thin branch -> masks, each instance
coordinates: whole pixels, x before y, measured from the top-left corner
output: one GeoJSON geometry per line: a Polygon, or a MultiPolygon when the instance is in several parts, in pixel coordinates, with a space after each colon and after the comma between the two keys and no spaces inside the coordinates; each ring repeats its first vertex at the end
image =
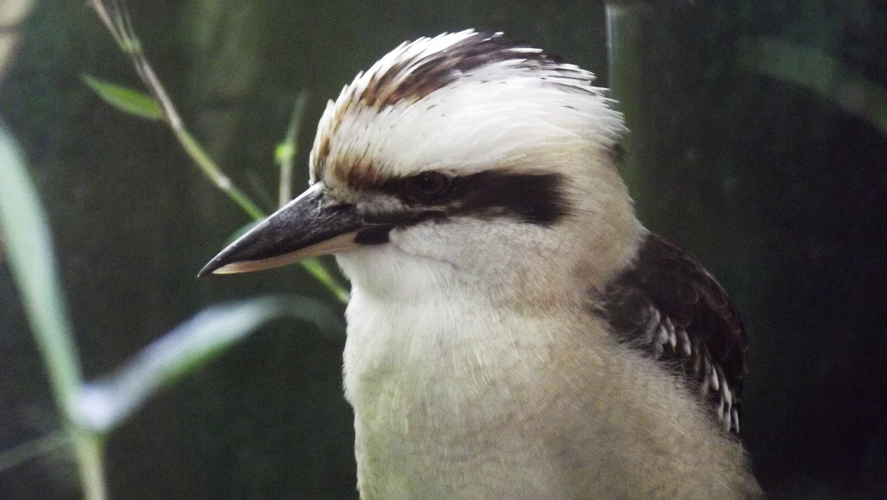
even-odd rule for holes
{"type": "MultiPolygon", "coordinates": [[[[255,220],[261,220],[266,214],[220,170],[212,159],[194,138],[186,128],[173,102],[145,56],[140,42],[136,36],[129,17],[121,0],[112,0],[110,14],[103,0],[89,0],[91,6],[123,52],[130,57],[138,74],[151,93],[161,104],[165,119],[187,153],[210,180],[255,220]]],[[[322,283],[335,294],[340,301],[348,302],[348,291],[317,259],[308,259],[300,263],[313,277],[322,283]]],[[[296,114],[298,107],[292,120],[301,119],[296,114]]]]}
{"type": "Polygon", "coordinates": [[[293,163],[298,151],[298,137],[308,97],[307,91],[300,91],[296,99],[290,123],[284,141],[280,146],[277,155],[277,159],[280,164],[280,183],[278,204],[281,208],[292,199],[292,183],[293,163]]]}
{"type": "Polygon", "coordinates": [[[167,91],[149,63],[142,49],[141,43],[135,34],[129,17],[122,3],[118,0],[113,1],[113,14],[109,13],[104,3],[100,0],[91,0],[90,4],[113,37],[122,51],[130,57],[138,74],[150,92],[161,104],[165,119],[181,144],[198,166],[217,188],[224,192],[255,220],[260,220],[265,216],[264,212],[244,193],[237,188],[226,175],[222,172],[185,127],[183,121],[167,91]]]}
{"type": "Polygon", "coordinates": [[[104,453],[104,435],[95,434],[78,427],[74,427],[69,431],[72,437],[74,449],[80,469],[80,477],[86,500],[107,500],[108,496],[103,457],[104,453]]]}

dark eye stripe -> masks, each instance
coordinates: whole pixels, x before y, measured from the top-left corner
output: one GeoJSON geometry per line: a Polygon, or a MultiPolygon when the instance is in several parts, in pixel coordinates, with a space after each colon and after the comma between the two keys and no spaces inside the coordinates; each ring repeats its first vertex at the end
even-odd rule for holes
{"type": "Polygon", "coordinates": [[[462,184],[461,191],[465,194],[455,204],[455,214],[473,214],[490,217],[500,216],[513,217],[524,222],[545,226],[551,226],[568,213],[570,207],[564,192],[564,177],[558,174],[495,172],[482,172],[454,180],[455,185],[462,184]]]}
{"type": "MultiPolygon", "coordinates": [[[[433,211],[436,217],[451,215],[473,215],[486,218],[506,217],[537,225],[549,226],[555,223],[569,212],[570,205],[564,193],[564,178],[561,174],[543,173],[524,173],[487,171],[469,175],[452,177],[445,191],[428,201],[422,201],[412,194],[413,182],[410,178],[391,179],[376,188],[397,197],[408,206],[418,209],[426,208],[433,211]]],[[[417,221],[427,219],[417,217],[417,221]]]]}

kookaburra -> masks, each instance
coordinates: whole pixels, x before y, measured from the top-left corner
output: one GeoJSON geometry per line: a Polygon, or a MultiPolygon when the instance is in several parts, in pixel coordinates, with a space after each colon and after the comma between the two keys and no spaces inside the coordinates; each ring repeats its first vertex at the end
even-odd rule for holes
{"type": "Polygon", "coordinates": [[[738,440],[745,345],[741,323],[723,290],[696,260],[639,224],[618,169],[617,142],[623,132],[623,119],[589,73],[501,35],[466,31],[404,43],[354,79],[324,111],[310,156],[310,188],[214,257],[199,275],[259,270],[331,253],[352,283],[344,361],[345,396],[354,408],[359,491],[363,499],[753,499],[761,495],[738,440]]]}

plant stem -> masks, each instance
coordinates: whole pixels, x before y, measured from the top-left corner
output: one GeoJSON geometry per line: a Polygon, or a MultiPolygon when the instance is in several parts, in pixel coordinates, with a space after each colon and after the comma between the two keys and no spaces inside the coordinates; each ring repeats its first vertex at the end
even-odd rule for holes
{"type": "Polygon", "coordinates": [[[337,280],[328,269],[324,266],[316,259],[312,258],[301,261],[301,265],[305,269],[316,279],[324,285],[333,293],[336,295],[337,299],[343,303],[347,303],[350,295],[348,290],[339,284],[337,280]]]}
{"type": "Polygon", "coordinates": [[[108,496],[103,463],[104,440],[102,436],[77,428],[71,427],[70,432],[80,471],[81,484],[84,492],[84,499],[89,500],[106,500],[108,496]]]}
{"type": "Polygon", "coordinates": [[[626,166],[624,177],[636,201],[636,210],[642,215],[648,207],[644,204],[649,198],[644,166],[649,165],[652,159],[650,136],[652,118],[649,114],[650,107],[646,104],[648,73],[646,62],[647,45],[651,36],[653,11],[654,7],[649,0],[608,0],[606,6],[608,51],[609,55],[609,84],[613,96],[617,101],[617,107],[623,114],[628,131],[621,142],[626,154],[626,166]]]}
{"type": "Polygon", "coordinates": [[[174,126],[170,123],[172,129],[186,151],[204,173],[219,189],[225,193],[249,215],[256,220],[261,220],[266,214],[224,174],[189,132],[182,126],[174,126]]]}
{"type": "Polygon", "coordinates": [[[280,165],[280,181],[278,205],[280,208],[292,199],[292,184],[293,162],[297,154],[298,148],[298,137],[307,101],[307,92],[303,90],[297,96],[289,126],[283,143],[280,150],[282,152],[277,158],[280,165]]]}
{"type": "MultiPolygon", "coordinates": [[[[173,102],[142,51],[141,44],[133,30],[128,16],[119,2],[115,2],[110,14],[101,0],[90,0],[91,6],[124,53],[129,56],[143,82],[155,98],[160,102],[166,121],[187,153],[216,187],[226,194],[254,220],[260,220],[267,215],[220,170],[216,164],[188,131],[173,102]]],[[[309,259],[300,263],[312,276],[326,286],[341,302],[348,302],[348,293],[345,287],[339,284],[334,275],[317,260],[309,259]]],[[[290,126],[290,135],[296,135],[304,106],[301,93],[290,126]]],[[[285,180],[282,173],[280,197],[290,198],[291,172],[285,180]]]]}

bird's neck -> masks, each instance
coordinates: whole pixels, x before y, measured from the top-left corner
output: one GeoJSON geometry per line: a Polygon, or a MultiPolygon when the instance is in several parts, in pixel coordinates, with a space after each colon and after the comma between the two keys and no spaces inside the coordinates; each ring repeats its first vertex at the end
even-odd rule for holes
{"type": "Polygon", "coordinates": [[[599,321],[590,312],[588,279],[574,269],[581,268],[566,258],[582,252],[555,247],[549,252],[559,258],[536,259],[533,266],[504,255],[500,259],[488,258],[480,266],[472,259],[462,260],[471,264],[470,269],[445,261],[409,254],[394,245],[384,245],[338,256],[338,261],[352,282],[352,296],[347,309],[348,337],[345,353],[345,382],[347,395],[358,413],[365,408],[380,409],[403,401],[397,399],[385,400],[390,395],[411,393],[426,396],[424,403],[442,408],[482,402],[484,387],[494,382],[516,388],[555,367],[569,352],[595,345],[588,337],[604,331],[605,327],[589,328],[589,322],[599,321]],[[515,377],[514,383],[506,384],[508,377],[515,377]]]}
{"type": "MultiPolygon", "coordinates": [[[[516,391],[539,387],[539,378],[556,369],[565,349],[570,350],[573,335],[582,323],[579,299],[574,308],[516,307],[498,307],[481,296],[462,290],[448,296],[416,298],[408,303],[381,299],[356,286],[348,307],[348,338],[345,353],[345,379],[346,393],[359,418],[377,419],[382,418],[413,420],[431,428],[450,428],[449,436],[459,436],[481,424],[490,425],[511,411],[508,405],[532,401],[535,396],[522,395],[510,402],[508,392],[491,391],[491,387],[509,387],[516,391]]],[[[547,401],[535,402],[539,412],[543,411],[547,401]]],[[[532,406],[521,410],[532,414],[532,406]]],[[[551,396],[540,392],[539,398],[551,396]]]]}
{"type": "MultiPolygon", "coordinates": [[[[380,299],[357,285],[348,308],[348,337],[344,354],[346,396],[354,408],[358,472],[367,498],[576,498],[576,492],[565,489],[550,472],[558,466],[550,458],[563,455],[561,449],[550,450],[551,443],[566,443],[564,436],[588,433],[586,426],[602,425],[594,411],[575,405],[591,387],[603,387],[610,372],[607,353],[597,352],[593,336],[603,337],[604,329],[587,324],[594,317],[586,317],[584,322],[567,309],[495,307],[482,298],[465,293],[433,301],[427,295],[408,304],[380,299]],[[519,469],[527,477],[514,478],[512,467],[519,469]]],[[[593,451],[598,443],[584,441],[593,451]]]]}

